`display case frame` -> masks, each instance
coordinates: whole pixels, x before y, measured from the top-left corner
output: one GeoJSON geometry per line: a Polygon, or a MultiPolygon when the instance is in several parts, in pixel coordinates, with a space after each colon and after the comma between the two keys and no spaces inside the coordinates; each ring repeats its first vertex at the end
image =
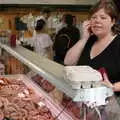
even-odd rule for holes
{"type": "Polygon", "coordinates": [[[43,77],[51,83],[56,86],[56,88],[60,90],[68,96],[73,99],[73,101],[77,102],[80,101],[81,91],[81,90],[74,89],[65,81],[67,80],[64,80],[63,74],[64,70],[64,66],[57,63],[53,61],[43,57],[34,52],[27,49],[19,45],[15,47],[10,47],[10,46],[6,44],[0,43],[0,48],[16,58],[27,66],[32,70],[43,77]]]}

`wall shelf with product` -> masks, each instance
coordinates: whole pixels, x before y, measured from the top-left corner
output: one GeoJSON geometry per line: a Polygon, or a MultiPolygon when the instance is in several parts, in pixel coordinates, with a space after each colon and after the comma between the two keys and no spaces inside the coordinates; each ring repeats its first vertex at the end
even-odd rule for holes
{"type": "Polygon", "coordinates": [[[91,7],[91,5],[69,5],[65,4],[61,5],[55,4],[47,5],[49,4],[0,4],[0,19],[2,19],[4,24],[1,25],[0,30],[8,29],[15,33],[19,33],[18,32],[16,29],[16,25],[15,23],[16,17],[20,17],[21,19],[21,17],[29,15],[31,13],[33,16],[35,18],[41,14],[41,10],[45,9],[43,8],[48,8],[52,11],[51,14],[52,17],[56,17],[57,15],[61,16],[66,13],[68,13],[72,14],[72,15],[77,17],[77,21],[80,22],[84,20],[88,17],[88,12],[91,7]]]}
{"type": "Polygon", "coordinates": [[[77,12],[78,11],[85,12],[89,11],[89,10],[92,5],[77,5],[79,4],[75,5],[70,5],[72,4],[68,5],[66,4],[60,5],[56,4],[52,5],[42,4],[0,4],[0,11],[9,11],[9,9],[20,9],[18,10],[23,9],[25,10],[22,11],[28,11],[26,9],[33,9],[37,11],[38,9],[39,11],[44,8],[49,8],[53,11],[55,11],[59,9],[62,11],[62,10],[67,11],[72,11],[77,12]]]}

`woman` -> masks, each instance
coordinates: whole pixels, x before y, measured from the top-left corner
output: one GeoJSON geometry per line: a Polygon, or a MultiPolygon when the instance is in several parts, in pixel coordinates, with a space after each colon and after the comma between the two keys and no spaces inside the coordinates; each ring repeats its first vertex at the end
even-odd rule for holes
{"type": "Polygon", "coordinates": [[[90,20],[86,20],[83,24],[83,34],[81,40],[80,40],[68,51],[66,56],[64,62],[66,65],[77,65],[75,64],[82,65],[88,65],[96,69],[99,69],[103,67],[106,69],[110,82],[107,78],[106,74],[104,74],[104,83],[113,88],[113,90],[118,94],[116,95],[120,95],[120,39],[119,30],[116,25],[118,15],[115,8],[112,3],[108,2],[98,2],[96,6],[92,9],[90,13],[91,17],[90,20]]]}
{"type": "MultiPolygon", "coordinates": [[[[104,72],[103,76],[104,80],[104,84],[108,85],[110,87],[114,90],[118,100],[118,102],[120,102],[119,98],[120,94],[120,33],[119,35],[120,31],[119,26],[116,25],[117,19],[117,15],[118,17],[117,11],[113,3],[109,2],[105,2],[99,1],[93,8],[90,13],[90,20],[88,20],[84,21],[83,26],[83,31],[81,37],[81,38],[67,53],[65,57],[64,62],[67,65],[88,65],[94,68],[95,69],[105,68],[106,72],[107,70],[107,76],[104,72]],[[108,79],[109,77],[109,81],[108,79]]],[[[119,110],[113,108],[116,108],[112,106],[116,106],[115,102],[111,102],[113,103],[107,108],[113,113],[117,113],[119,119],[119,110]]],[[[113,114],[109,114],[108,116],[110,116],[109,120],[113,119],[115,120],[119,120],[117,119],[112,116],[113,114]]],[[[107,116],[105,115],[101,116],[103,117],[107,116]]],[[[105,118],[105,120],[108,120],[108,119],[105,118]]]]}
{"type": "Polygon", "coordinates": [[[41,19],[42,20],[38,20],[36,26],[35,31],[36,29],[36,34],[33,38],[33,46],[35,50],[35,52],[36,52],[42,56],[52,59],[53,57],[52,52],[53,54],[52,49],[52,47],[53,43],[50,37],[46,32],[46,25],[45,21],[41,19]]]}

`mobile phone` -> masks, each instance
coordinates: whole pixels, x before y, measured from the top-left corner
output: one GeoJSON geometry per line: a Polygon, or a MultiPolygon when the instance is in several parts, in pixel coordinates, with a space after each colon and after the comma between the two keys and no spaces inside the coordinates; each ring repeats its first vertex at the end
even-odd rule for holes
{"type": "Polygon", "coordinates": [[[89,27],[89,31],[91,35],[93,33],[91,27],[89,27]]]}

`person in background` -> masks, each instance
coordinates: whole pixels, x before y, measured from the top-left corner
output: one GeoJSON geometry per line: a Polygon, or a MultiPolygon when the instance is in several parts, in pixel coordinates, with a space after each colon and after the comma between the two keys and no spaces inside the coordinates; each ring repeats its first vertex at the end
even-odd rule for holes
{"type": "Polygon", "coordinates": [[[35,28],[36,32],[36,34],[33,38],[33,45],[35,52],[36,52],[42,56],[52,59],[53,54],[52,50],[52,46],[53,44],[51,39],[49,35],[47,34],[46,33],[46,22],[44,20],[40,19],[41,20],[38,20],[35,28]]]}
{"type": "Polygon", "coordinates": [[[105,2],[99,1],[93,8],[90,13],[90,17],[92,17],[88,20],[84,21],[83,26],[83,31],[81,36],[81,40],[80,40],[68,51],[64,60],[65,65],[88,65],[92,67],[97,70],[103,67],[107,72],[107,73],[109,80],[108,80],[106,75],[104,72],[104,83],[112,88],[115,92],[117,96],[120,96],[120,33],[119,29],[116,28],[120,27],[117,25],[116,27],[116,24],[118,16],[117,10],[114,4],[110,2],[105,2]]]}
{"type": "Polygon", "coordinates": [[[67,51],[67,50],[73,46],[80,38],[80,33],[79,29],[74,26],[73,23],[73,16],[70,14],[66,14],[64,19],[66,26],[59,30],[55,37],[54,47],[55,55],[54,60],[59,63],[62,64],[63,64],[64,58],[67,51]],[[59,37],[61,36],[65,35],[64,36],[66,35],[67,37],[65,38],[63,36],[64,39],[61,38],[60,40],[59,37]],[[64,52],[64,47],[65,48],[68,48],[66,49],[65,50],[64,52]],[[58,51],[58,47],[60,48],[58,51]],[[69,37],[69,41],[68,39],[69,37]],[[67,38],[67,41],[66,39],[67,38]]]}

